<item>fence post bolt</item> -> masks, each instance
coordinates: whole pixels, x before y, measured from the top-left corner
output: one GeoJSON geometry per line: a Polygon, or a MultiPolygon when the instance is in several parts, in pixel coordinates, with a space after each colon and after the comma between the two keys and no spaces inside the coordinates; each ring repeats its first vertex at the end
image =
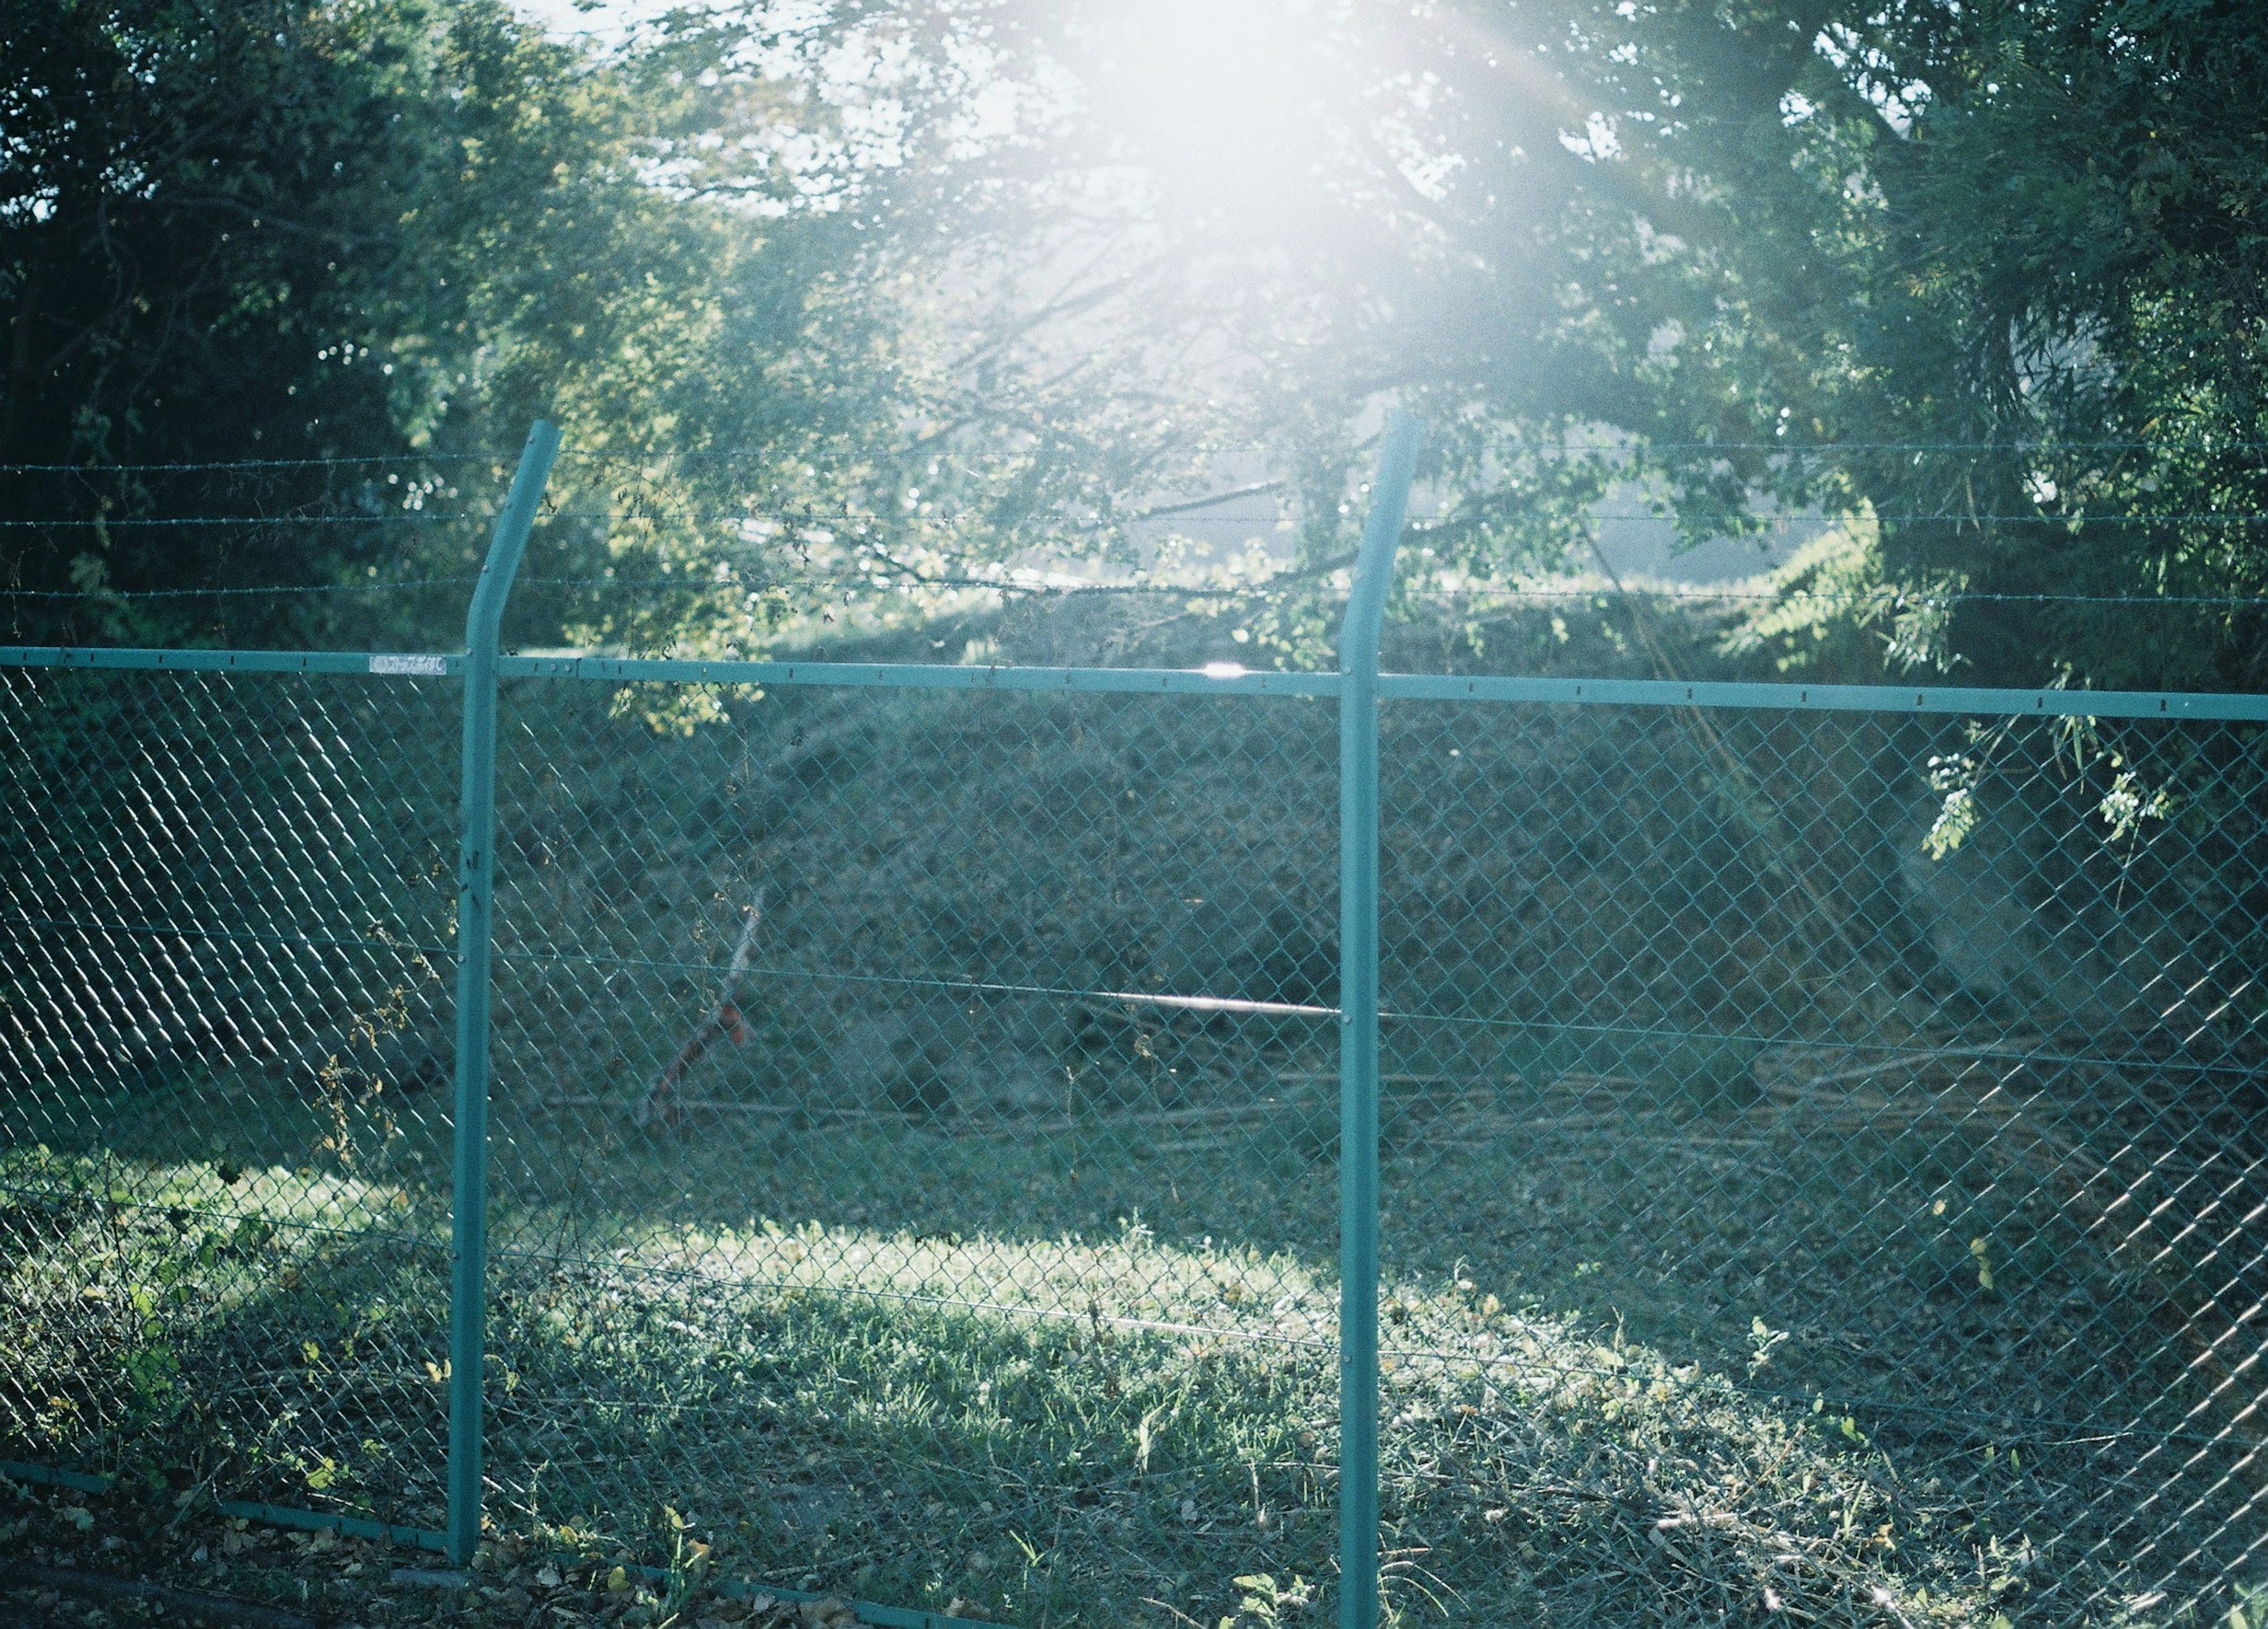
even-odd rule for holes
{"type": "Polygon", "coordinates": [[[1379,1446],[1378,1344],[1379,984],[1379,761],[1377,685],[1383,615],[1420,438],[1418,421],[1399,411],[1389,416],[1340,640],[1341,1008],[1340,1289],[1340,1622],[1343,1629],[1374,1629],[1378,1618],[1379,1446]]]}
{"type": "Polygon", "coordinates": [[[540,419],[532,427],[468,609],[463,699],[463,742],[459,891],[449,1359],[448,1557],[458,1567],[469,1564],[480,1537],[482,1487],[482,1421],[484,1345],[485,1241],[497,665],[501,618],[561,438],[556,425],[540,419]]]}

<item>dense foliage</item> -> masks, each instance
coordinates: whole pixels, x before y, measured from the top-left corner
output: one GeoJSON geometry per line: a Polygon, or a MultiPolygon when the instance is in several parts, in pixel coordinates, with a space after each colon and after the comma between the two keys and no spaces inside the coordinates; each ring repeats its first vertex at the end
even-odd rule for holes
{"type": "Polygon", "coordinates": [[[2254,8],[2180,0],[2048,0],[2041,4],[1668,4],[1523,8],[1509,28],[1479,23],[1428,56],[1463,104],[1444,136],[1468,161],[1420,211],[1450,252],[1410,315],[1374,328],[1385,350],[1484,424],[1598,422],[1627,432],[1690,534],[1742,526],[1752,495],[1851,514],[1860,522],[1786,576],[1793,586],[1842,590],[1837,613],[1889,623],[1889,659],[2004,678],[2220,686],[2268,682],[2262,472],[2268,240],[2261,228],[2268,126],[2256,87],[2268,55],[2268,26],[2254,8]],[[1580,144],[1542,124],[1567,111],[1506,118],[1523,62],[1549,66],[1586,114],[1580,144]],[[2254,600],[2249,615],[2211,602],[2174,610],[2022,601],[2047,595],[2254,600]],[[1479,357],[1450,343],[1479,313],[1504,341],[1479,357]]]}
{"type": "MultiPolygon", "coordinates": [[[[842,175],[872,158],[828,138],[828,112],[761,74],[718,81],[667,37],[608,58],[548,39],[493,0],[265,0],[219,8],[158,0],[87,0],[12,15],[0,55],[0,302],[10,339],[0,493],[8,605],[18,637],[276,639],[451,638],[490,508],[528,420],[548,411],[568,432],[541,566],[514,604],[523,634],[636,645],[746,646],[791,608],[782,588],[830,512],[915,510],[936,424],[956,411],[909,294],[914,253],[839,203],[842,175]],[[334,590],[286,596],[243,592],[281,586],[334,590]]],[[[1029,460],[1010,473],[1038,507],[1066,461],[1035,474],[1029,460]]]]}
{"type": "MultiPolygon", "coordinates": [[[[1118,119],[1119,84],[1139,57],[1117,7],[999,7],[988,15],[1027,53],[1034,82],[1071,81],[1035,193],[1060,202],[1066,170],[1145,177],[1119,194],[1124,320],[1155,335],[1202,332],[1308,498],[1310,556],[1343,555],[1350,522],[1336,512],[1366,403],[1395,393],[1426,411],[1449,515],[1429,540],[1447,583],[1589,564],[1588,531],[1602,494],[1658,505],[1691,539],[1767,532],[1793,511],[1845,520],[1780,575],[1781,597],[1735,645],[1788,668],[1958,672],[1973,680],[2256,687],[2268,681],[2263,475],[2268,117],[2259,95],[2268,19],[2230,0],[1455,0],[1413,12],[1356,4],[1285,5],[1278,37],[1247,50],[1243,175],[1203,148],[1210,105],[1157,100],[1141,125],[1118,119]],[[1256,77],[1270,51],[1292,53],[1273,106],[1256,77]]],[[[1174,83],[1200,86],[1236,21],[1190,16],[1174,83]]]]}
{"type": "MultiPolygon", "coordinates": [[[[1489,0],[1403,11],[1342,1],[1242,7],[895,4],[696,9],[651,24],[605,55],[545,40],[491,0],[263,0],[229,8],[114,0],[27,9],[0,46],[0,291],[9,336],[0,462],[70,464],[400,454],[368,476],[335,466],[211,478],[5,476],[9,587],[195,587],[461,576],[480,539],[431,515],[489,495],[532,412],[555,409],[584,461],[563,474],[554,577],[520,602],[526,636],[740,649],[826,585],[1130,550],[1129,521],[1226,446],[1261,442],[1303,520],[1297,583],[1328,585],[1360,509],[1344,501],[1382,394],[1426,412],[1444,516],[1427,540],[1435,588],[1491,587],[1534,569],[1583,568],[1600,500],[1656,505],[1693,541],[1822,514],[1842,522],[1792,563],[1730,648],[1782,671],[1957,673],[1970,680],[2254,687],[2268,682],[2263,404],[2266,22],[2235,0],[1489,0]],[[229,508],[232,495],[261,514],[372,519],[188,530],[123,522],[229,508]]],[[[101,632],[328,635],[378,620],[376,596],[280,601],[114,606],[101,632]]],[[[1254,619],[1292,650],[1329,625],[1316,601],[1254,619]]]]}

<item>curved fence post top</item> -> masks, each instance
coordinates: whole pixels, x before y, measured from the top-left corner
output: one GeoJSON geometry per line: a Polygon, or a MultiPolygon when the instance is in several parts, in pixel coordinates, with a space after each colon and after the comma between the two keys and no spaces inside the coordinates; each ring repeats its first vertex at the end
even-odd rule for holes
{"type": "Polygon", "coordinates": [[[540,418],[533,423],[504,503],[497,518],[490,548],[469,602],[467,621],[467,651],[473,653],[494,646],[498,638],[502,615],[551,468],[561,443],[561,432],[554,423],[540,418]]]}
{"type": "Polygon", "coordinates": [[[1405,523],[1409,494],[1421,439],[1419,420],[1398,409],[1388,416],[1372,491],[1372,502],[1356,564],[1355,574],[1339,640],[1339,668],[1344,674],[1375,671],[1388,589],[1390,586],[1398,542],[1405,523]]]}

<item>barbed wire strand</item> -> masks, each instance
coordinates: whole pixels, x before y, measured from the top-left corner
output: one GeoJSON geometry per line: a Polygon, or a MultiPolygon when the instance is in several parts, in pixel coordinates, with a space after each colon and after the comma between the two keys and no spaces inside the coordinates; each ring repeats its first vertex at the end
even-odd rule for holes
{"type": "MultiPolygon", "coordinates": [[[[238,527],[350,525],[489,523],[493,515],[484,512],[436,512],[416,511],[375,514],[298,514],[166,517],[67,517],[0,520],[0,529],[118,530],[173,527],[238,527]]],[[[893,515],[845,512],[725,512],[625,510],[551,510],[543,520],[793,527],[828,525],[873,527],[1002,524],[990,517],[965,513],[893,515]]],[[[2268,514],[2243,510],[2087,514],[1925,512],[1875,513],[1871,520],[1896,524],[1945,522],[2058,527],[2211,524],[2268,525],[2268,514]]],[[[1808,527],[1831,527],[1852,517],[1800,514],[1742,516],[1741,525],[1750,530],[1808,527]]],[[[1677,517],[1652,512],[1605,512],[1572,517],[1581,524],[1656,521],[1674,524],[1677,517]]],[[[1284,520],[1281,512],[1209,516],[1211,520],[1256,524],[1284,520]]],[[[1411,523],[1418,530],[1435,529],[1470,518],[1453,514],[1418,518],[1411,523]]],[[[1106,523],[1065,520],[1073,529],[1094,530],[1106,523]]],[[[1122,524],[1143,524],[1152,516],[1123,517],[1122,524]]]]}
{"type": "MultiPolygon", "coordinates": [[[[1543,456],[1613,454],[1756,453],[1811,456],[1869,453],[2061,453],[2197,450],[2233,453],[2268,449],[2268,440],[2202,433],[2183,436],[2074,440],[2047,439],[1908,440],[1799,442],[1781,440],[1653,440],[1637,434],[1611,439],[1524,443],[1516,453],[1543,456]]],[[[358,468],[378,465],[509,464],[520,449],[494,448],[441,452],[402,451],[394,453],[267,459],[129,461],[113,463],[47,461],[0,462],[0,474],[66,474],[81,475],[358,468]]],[[[562,448],[561,460],[600,464],[778,461],[784,454],[771,448],[562,448]]]]}
{"type": "MultiPolygon", "coordinates": [[[[1760,589],[1705,584],[1668,583],[1622,587],[1576,584],[1559,586],[1481,586],[1408,589],[1403,597],[1426,602],[1502,601],[1506,609],[1528,603],[1640,600],[1862,608],[1939,607],[1965,604],[2059,605],[2147,608],[2268,608],[2268,595],[2141,595],[1949,591],[1760,589]]],[[[526,576],[515,579],[522,586],[680,593],[789,593],[800,590],[891,592],[916,588],[1062,596],[1089,594],[1176,596],[1200,601],[1258,598],[1312,577],[1303,571],[1241,583],[1108,582],[1021,582],[987,577],[915,575],[897,572],[784,579],[659,577],[647,578],[526,576]]],[[[0,599],[92,603],[225,597],[382,593],[471,586],[478,579],[468,575],[361,583],[241,586],[145,589],[59,590],[0,586],[0,599]]]]}

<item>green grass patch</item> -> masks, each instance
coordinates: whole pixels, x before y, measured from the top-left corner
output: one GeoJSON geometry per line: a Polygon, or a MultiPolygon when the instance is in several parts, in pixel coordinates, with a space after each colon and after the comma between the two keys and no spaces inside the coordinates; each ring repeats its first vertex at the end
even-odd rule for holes
{"type": "MultiPolygon", "coordinates": [[[[1336,1460],[1335,1173],[1297,1081],[1262,1114],[1209,1120],[1081,1110],[1018,1124],[870,1118],[797,1127],[720,1112],[656,1134],[539,1104],[500,1103],[489,1371],[490,1512],[501,1529],[585,1552],[663,1562],[696,1538],[734,1575],[1023,1622],[1325,1621],[1333,1585],[1336,1460]]],[[[1596,1082],[1547,1093],[1410,1094],[1387,1167],[1387,1578],[1396,1621],[1628,1623],[1805,1615],[1827,1623],[2168,1622],[2210,1585],[2217,1561],[2212,1507],[2134,1519],[2164,1482],[2144,1441],[2102,1443],[2183,1382],[2148,1323],[2058,1215],[1984,1183],[1981,1153],[1940,1139],[1863,1145],[1783,1117],[1646,1109],[1596,1082]],[[1991,1291],[1978,1285],[1978,1235],[1999,1268],[1991,1291]],[[1950,1397],[1968,1411],[1915,1412],[1902,1400],[1950,1397]]],[[[446,1391],[446,1213],[435,1197],[444,1140],[411,1117],[339,1129],[321,1101],[281,1105],[204,1081],[202,1117],[146,1111],[70,1149],[6,1156],[0,1401],[10,1456],[203,1480],[233,1493],[439,1526],[446,1391]]]]}

